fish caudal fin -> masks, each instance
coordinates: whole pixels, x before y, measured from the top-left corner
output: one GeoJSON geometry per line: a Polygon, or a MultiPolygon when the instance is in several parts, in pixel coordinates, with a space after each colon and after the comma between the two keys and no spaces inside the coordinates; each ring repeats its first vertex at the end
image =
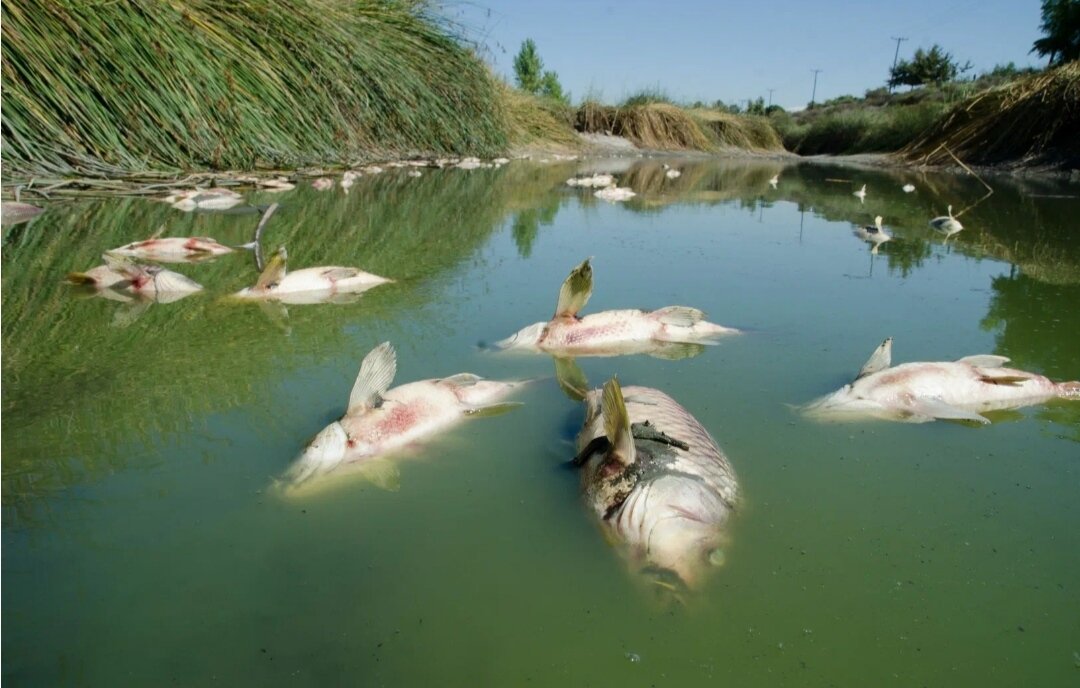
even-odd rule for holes
{"type": "Polygon", "coordinates": [[[70,272],[66,277],[66,281],[72,284],[81,285],[96,285],[99,281],[92,276],[83,272],[70,272]]]}
{"type": "Polygon", "coordinates": [[[381,403],[382,395],[386,392],[396,373],[396,353],[392,345],[388,342],[384,342],[373,349],[362,361],[359,373],[351,392],[347,412],[352,413],[376,407],[381,403]]]}
{"type": "Polygon", "coordinates": [[[636,459],[636,450],[633,440],[629,416],[617,377],[614,377],[603,386],[601,408],[604,421],[605,433],[611,447],[608,455],[624,465],[631,465],[636,459]]]}
{"type": "Polygon", "coordinates": [[[562,285],[556,310],[555,317],[566,316],[575,316],[585,305],[591,296],[593,287],[591,259],[587,259],[573,269],[562,285]]]}
{"type": "Polygon", "coordinates": [[[891,356],[892,338],[890,337],[884,340],[875,350],[856,376],[856,380],[861,378],[889,368],[891,364],[891,356]]]}
{"type": "Polygon", "coordinates": [[[680,306],[670,306],[653,311],[651,315],[663,324],[681,327],[692,327],[705,319],[705,313],[698,309],[690,307],[680,306]]]}
{"type": "Polygon", "coordinates": [[[266,290],[278,284],[284,277],[287,271],[287,251],[285,246],[281,246],[268,260],[254,287],[255,290],[266,290]]]}

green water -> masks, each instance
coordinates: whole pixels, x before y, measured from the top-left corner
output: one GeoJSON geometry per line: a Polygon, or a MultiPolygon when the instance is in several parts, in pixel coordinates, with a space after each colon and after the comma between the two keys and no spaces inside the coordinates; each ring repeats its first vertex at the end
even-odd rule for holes
{"type": "Polygon", "coordinates": [[[847,383],[884,336],[895,336],[894,361],[951,360],[976,352],[1008,355],[1018,367],[1061,379],[1080,379],[1080,206],[1075,185],[994,179],[994,196],[971,178],[809,166],[683,160],[679,180],[665,180],[659,161],[636,161],[618,176],[640,196],[614,206],[562,185],[578,165],[515,163],[499,170],[431,171],[416,180],[396,171],[360,180],[350,193],[301,190],[249,200],[282,203],[264,237],[268,246],[287,243],[292,267],[351,263],[398,280],[351,303],[288,307],[286,314],[218,299],[255,281],[247,253],[177,269],[207,286],[207,293],[144,308],[79,294],[60,282],[66,272],[94,267],[102,250],[146,237],[164,223],[170,235],[209,235],[229,244],[249,241],[257,213],[183,214],[144,200],[111,200],[52,206],[35,223],[5,229],[3,252],[3,678],[15,685],[181,685],[936,686],[1075,685],[1080,676],[1080,405],[1062,402],[996,415],[994,425],[814,424],[789,408],[847,383]],[[694,413],[725,449],[740,478],[742,499],[724,564],[683,608],[660,604],[628,571],[581,503],[576,473],[564,467],[583,413],[557,387],[550,358],[491,354],[479,347],[550,315],[567,270],[592,255],[597,288],[587,310],[691,304],[748,333],[678,362],[642,356],[580,360],[594,386],[609,377],[664,389],[694,413]],[[282,500],[269,487],[313,434],[343,412],[361,357],[384,339],[398,348],[398,383],[470,370],[489,377],[541,377],[520,396],[524,408],[498,417],[472,420],[403,461],[384,487],[354,479],[300,501],[282,500]],[[877,214],[898,237],[874,255],[851,231],[877,214]],[[945,243],[926,224],[951,203],[967,230],[945,243]],[[865,182],[865,205],[850,193],[865,182]]]}

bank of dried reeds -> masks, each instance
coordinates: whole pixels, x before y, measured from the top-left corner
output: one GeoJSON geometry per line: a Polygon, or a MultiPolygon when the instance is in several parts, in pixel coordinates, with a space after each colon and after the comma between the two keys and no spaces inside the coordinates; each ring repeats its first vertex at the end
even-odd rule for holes
{"type": "Polygon", "coordinates": [[[990,164],[1020,162],[1033,164],[1056,163],[1074,166],[1080,163],[1080,63],[1072,62],[1061,67],[1015,81],[981,93],[957,105],[924,134],[899,152],[908,159],[928,164],[952,164],[950,152],[971,164],[990,164]]]}
{"type": "Polygon", "coordinates": [[[484,66],[423,3],[412,0],[240,0],[138,0],[92,3],[81,0],[6,0],[2,5],[3,162],[6,176],[43,173],[57,175],[112,175],[152,169],[284,168],[418,152],[489,155],[505,149],[506,138],[496,85],[484,66]]]}
{"type": "Polygon", "coordinates": [[[697,122],[683,109],[667,103],[652,103],[622,107],[607,106],[587,101],[577,111],[576,126],[580,131],[613,135],[628,138],[640,147],[661,150],[712,150],[712,144],[697,122]]]}

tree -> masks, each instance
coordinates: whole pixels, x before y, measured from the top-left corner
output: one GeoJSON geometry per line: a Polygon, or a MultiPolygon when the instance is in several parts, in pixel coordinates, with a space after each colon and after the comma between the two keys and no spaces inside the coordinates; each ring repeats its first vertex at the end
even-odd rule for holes
{"type": "Polygon", "coordinates": [[[569,104],[569,95],[565,93],[556,72],[552,71],[545,71],[542,76],[539,91],[540,95],[564,103],[569,104]]]}
{"type": "Polygon", "coordinates": [[[1036,52],[1041,56],[1049,56],[1049,65],[1061,64],[1080,58],[1080,0],[1043,0],[1041,5],[1042,19],[1040,27],[1045,36],[1034,41],[1031,52],[1036,52]]]}
{"type": "Polygon", "coordinates": [[[755,100],[749,101],[746,110],[747,114],[756,115],[765,115],[766,108],[764,98],[760,97],[755,100]]]}
{"type": "Polygon", "coordinates": [[[521,48],[514,60],[514,69],[517,85],[522,90],[534,94],[540,91],[542,84],[542,77],[543,63],[537,51],[535,42],[531,39],[526,39],[522,44],[521,48]]]}
{"type": "Polygon", "coordinates": [[[936,44],[928,51],[919,48],[915,53],[911,61],[902,60],[890,69],[889,86],[905,85],[916,86],[932,83],[939,84],[954,79],[960,73],[970,70],[971,66],[970,62],[960,65],[942,48],[936,44]]]}

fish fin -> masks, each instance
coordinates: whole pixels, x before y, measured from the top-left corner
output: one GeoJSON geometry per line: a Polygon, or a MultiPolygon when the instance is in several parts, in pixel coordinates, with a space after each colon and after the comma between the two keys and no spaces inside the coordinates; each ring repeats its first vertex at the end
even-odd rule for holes
{"type": "Polygon", "coordinates": [[[573,269],[562,285],[556,310],[555,317],[566,316],[575,316],[585,305],[591,296],[593,287],[591,259],[587,259],[573,269]]]}
{"type": "Polygon", "coordinates": [[[521,402],[502,402],[489,405],[468,408],[465,412],[466,416],[482,418],[498,416],[516,409],[525,405],[521,402]]]}
{"type": "Polygon", "coordinates": [[[981,424],[989,424],[990,420],[979,414],[949,404],[939,399],[931,398],[919,400],[909,406],[910,411],[916,415],[940,419],[972,421],[981,424]]]}
{"type": "Polygon", "coordinates": [[[321,274],[328,279],[335,280],[340,280],[355,277],[360,272],[358,268],[342,267],[334,267],[326,269],[321,274]]]}
{"type": "Polygon", "coordinates": [[[982,375],[978,378],[983,383],[1006,386],[1018,386],[1032,379],[1030,376],[1012,375],[982,375]]]}
{"type": "Polygon", "coordinates": [[[603,387],[601,406],[604,419],[605,434],[612,445],[608,455],[624,465],[630,465],[634,463],[636,456],[636,450],[633,440],[630,421],[628,413],[617,377],[613,377],[603,387]]]}
{"type": "Polygon", "coordinates": [[[388,342],[383,342],[366,355],[362,362],[358,376],[351,391],[347,414],[377,407],[393,379],[396,373],[396,353],[392,345],[388,342]]]}
{"type": "Polygon", "coordinates": [[[685,327],[691,327],[705,319],[705,313],[698,309],[690,307],[680,306],[669,306],[652,312],[651,315],[662,323],[666,325],[685,327]]]}
{"type": "Polygon", "coordinates": [[[149,240],[153,240],[158,238],[164,233],[166,229],[166,225],[162,224],[149,238],[149,240]]]}
{"type": "Polygon", "coordinates": [[[471,373],[465,372],[449,376],[440,380],[440,382],[456,387],[460,387],[471,386],[484,379],[483,378],[471,373]]]}
{"type": "Polygon", "coordinates": [[[892,338],[890,337],[884,340],[875,350],[859,372],[855,379],[857,380],[885,369],[889,368],[891,364],[891,356],[892,338]]]}
{"type": "Polygon", "coordinates": [[[583,401],[588,391],[588,380],[584,373],[573,358],[561,357],[554,357],[557,382],[564,393],[574,401],[583,401]]]}
{"type": "Polygon", "coordinates": [[[97,285],[97,280],[86,273],[80,272],[69,272],[66,277],[66,281],[72,284],[81,285],[97,285]]]}
{"type": "Polygon", "coordinates": [[[264,291],[272,287],[281,281],[285,276],[287,272],[287,251],[285,246],[281,246],[277,250],[267,261],[264,268],[255,285],[254,289],[264,291]]]}
{"type": "Polygon", "coordinates": [[[993,355],[974,355],[961,358],[956,361],[958,363],[965,363],[982,368],[997,368],[1002,366],[1010,361],[1008,357],[993,355]]]}
{"type": "Polygon", "coordinates": [[[140,276],[144,273],[144,269],[138,264],[126,257],[107,252],[103,254],[104,262],[108,268],[129,278],[135,278],[140,276]]]}
{"type": "Polygon", "coordinates": [[[683,342],[677,342],[665,343],[656,349],[648,352],[649,355],[655,358],[667,360],[679,360],[694,357],[703,352],[706,344],[712,345],[716,342],[702,342],[689,343],[683,342]]]}
{"type": "Polygon", "coordinates": [[[366,480],[382,490],[396,492],[400,490],[400,471],[396,464],[386,459],[374,459],[364,463],[359,470],[359,474],[366,480]]]}

